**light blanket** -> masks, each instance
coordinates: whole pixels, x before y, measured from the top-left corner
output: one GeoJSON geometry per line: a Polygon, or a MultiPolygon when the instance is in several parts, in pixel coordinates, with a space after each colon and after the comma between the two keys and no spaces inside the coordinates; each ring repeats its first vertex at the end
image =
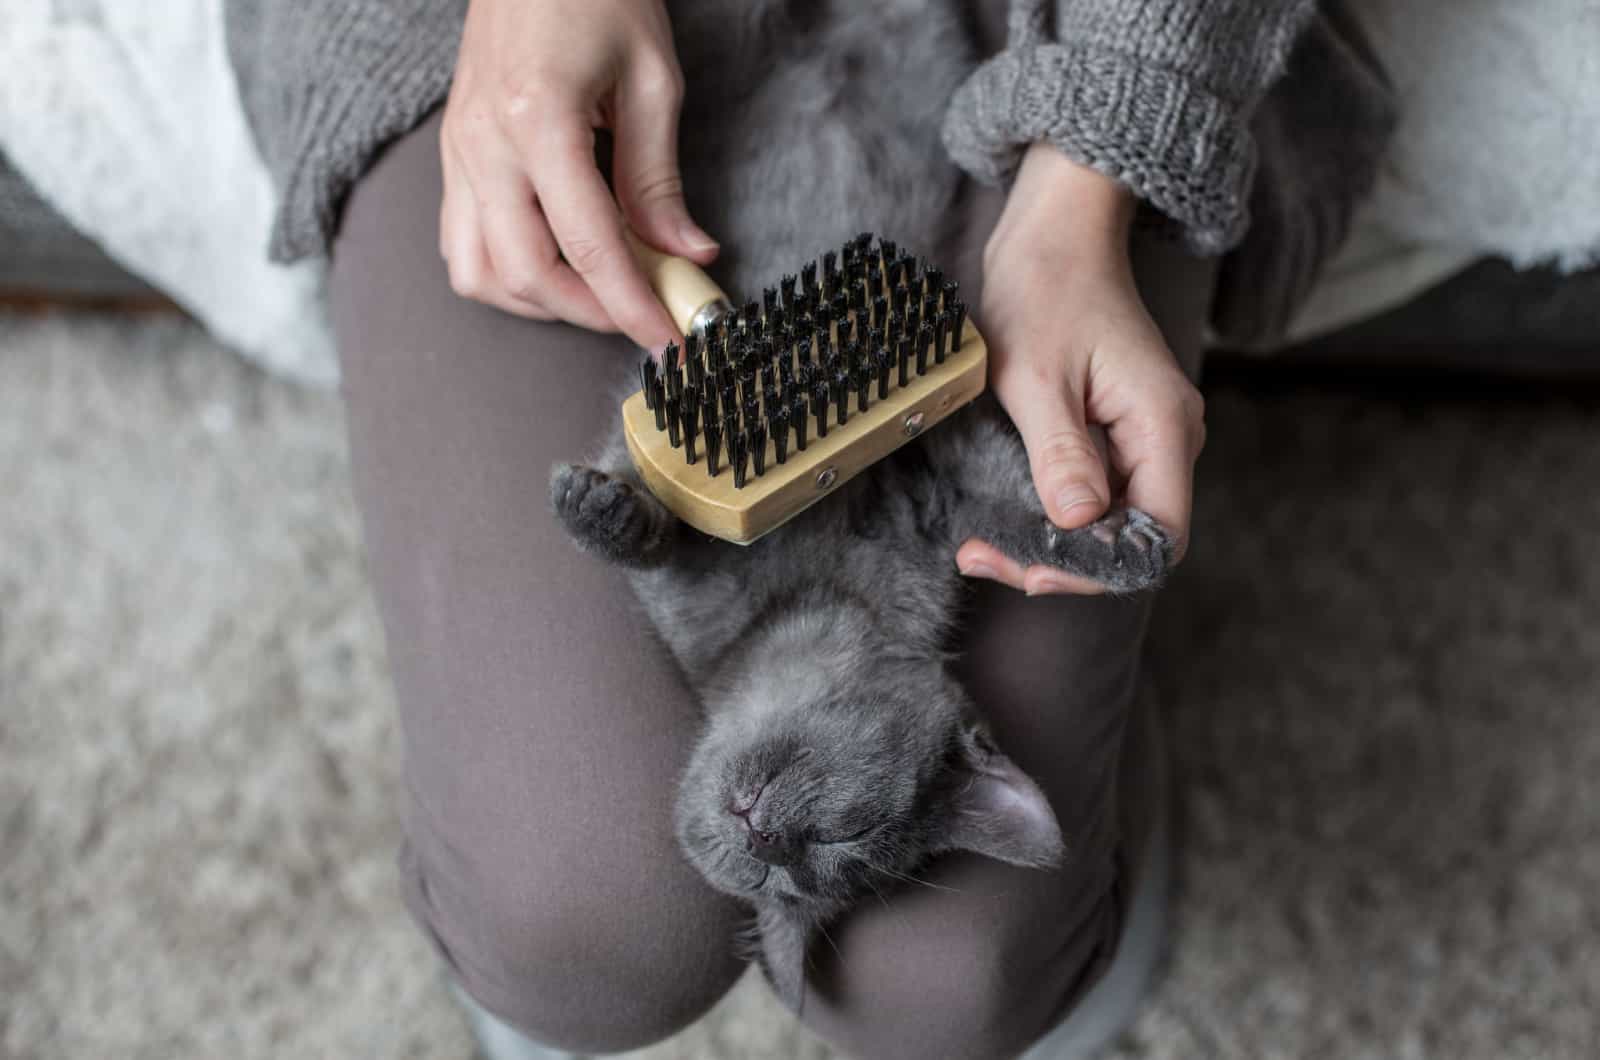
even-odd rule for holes
{"type": "Polygon", "coordinates": [[[338,374],[324,303],[325,262],[315,261],[286,267],[269,263],[265,251],[277,195],[250,134],[226,51],[221,0],[161,0],[149,3],[112,0],[0,0],[0,149],[52,207],[126,268],[170,296],[223,340],[269,371],[314,385],[331,386],[338,374]]]}

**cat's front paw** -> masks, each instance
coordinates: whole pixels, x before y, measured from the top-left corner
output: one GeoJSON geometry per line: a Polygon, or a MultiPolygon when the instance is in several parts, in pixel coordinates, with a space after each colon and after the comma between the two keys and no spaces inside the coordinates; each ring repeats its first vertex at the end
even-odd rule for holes
{"type": "Polygon", "coordinates": [[[1096,522],[1076,530],[1063,530],[1046,521],[1045,528],[1046,563],[1099,582],[1112,592],[1134,592],[1156,587],[1164,580],[1171,566],[1173,543],[1166,531],[1148,514],[1137,509],[1115,509],[1096,522]]]}
{"type": "Polygon", "coordinates": [[[552,474],[550,496],[553,510],[579,546],[611,561],[630,566],[646,565],[660,558],[672,526],[671,516],[656,498],[624,479],[583,465],[558,465],[552,474]]]}

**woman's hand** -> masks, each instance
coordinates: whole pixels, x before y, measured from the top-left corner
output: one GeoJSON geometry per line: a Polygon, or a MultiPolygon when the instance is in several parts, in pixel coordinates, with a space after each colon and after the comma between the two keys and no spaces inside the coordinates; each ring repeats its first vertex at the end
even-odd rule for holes
{"type": "MultiPolygon", "coordinates": [[[[1018,427],[1028,453],[1034,483],[1050,519],[1061,528],[1079,528],[1101,517],[1111,504],[1113,484],[1122,487],[1126,503],[1149,513],[1175,537],[1175,561],[1186,549],[1190,517],[1193,467],[1204,441],[1203,400],[1178,365],[1138,295],[1128,256],[1128,232],[1136,202],[1118,182],[1076,163],[1047,143],[1031,146],[985,251],[982,319],[990,349],[990,380],[997,397],[1018,427]]],[[[973,538],[960,548],[956,563],[965,574],[996,579],[1031,593],[1103,591],[1096,584],[1041,565],[1025,569],[986,543],[973,538]]]]}
{"type": "Polygon", "coordinates": [[[717,244],[690,219],[682,194],[676,143],[683,82],[662,0],[471,0],[441,136],[444,187],[439,245],[456,292],[528,318],[559,319],[596,330],[621,331],[647,349],[680,338],[624,242],[624,222],[646,242],[704,265],[716,258],[717,244]],[[614,131],[613,197],[595,163],[595,130],[601,127],[614,131]]]}

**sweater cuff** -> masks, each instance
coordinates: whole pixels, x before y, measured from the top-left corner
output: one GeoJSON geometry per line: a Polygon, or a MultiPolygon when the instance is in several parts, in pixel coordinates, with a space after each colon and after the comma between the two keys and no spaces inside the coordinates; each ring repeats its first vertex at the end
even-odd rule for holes
{"type": "Polygon", "coordinates": [[[1256,165],[1255,145],[1240,109],[1167,67],[1133,61],[1126,54],[1074,45],[1032,42],[1008,49],[981,65],[958,89],[946,114],[941,137],[957,165],[981,182],[1000,186],[1012,180],[1027,145],[1046,140],[1075,160],[1117,180],[1180,226],[1189,248],[1202,255],[1220,254],[1238,243],[1248,225],[1247,196],[1256,165]]]}

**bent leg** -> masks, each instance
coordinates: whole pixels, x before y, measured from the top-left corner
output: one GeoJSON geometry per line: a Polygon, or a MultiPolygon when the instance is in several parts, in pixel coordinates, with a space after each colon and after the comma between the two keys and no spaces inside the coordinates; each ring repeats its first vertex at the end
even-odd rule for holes
{"type": "Polygon", "coordinates": [[[547,506],[551,464],[587,456],[616,418],[617,385],[632,357],[625,339],[523,320],[454,296],[436,247],[440,189],[437,116],[389,150],[352,196],[336,248],[332,284],[356,492],[397,691],[405,751],[405,840],[399,858],[406,905],[468,992],[484,1006],[548,1045],[608,1052],[646,1045],[691,1022],[724,993],[742,971],[731,939],[744,910],[703,883],[675,846],[670,797],[700,723],[698,707],[618,571],[576,551],[547,506]]]}
{"type": "MultiPolygon", "coordinates": [[[[1122,751],[1151,597],[1028,596],[996,583],[976,580],[966,620],[959,673],[1004,751],[1041,784],[1059,819],[1069,854],[1061,869],[1027,870],[968,853],[938,857],[885,902],[867,901],[828,929],[832,943],[815,944],[803,1019],[815,1032],[859,1060],[970,1060],[1013,1056],[1062,1019],[1106,968],[1115,950],[1126,896],[1120,874],[1117,793],[1122,751]]],[[[1197,373],[1203,325],[1213,284],[1213,265],[1143,238],[1135,243],[1135,268],[1148,308],[1192,377],[1197,373]]],[[[978,254],[1000,204],[996,196],[975,190],[965,243],[951,254],[964,289],[976,289],[978,254]]]]}

